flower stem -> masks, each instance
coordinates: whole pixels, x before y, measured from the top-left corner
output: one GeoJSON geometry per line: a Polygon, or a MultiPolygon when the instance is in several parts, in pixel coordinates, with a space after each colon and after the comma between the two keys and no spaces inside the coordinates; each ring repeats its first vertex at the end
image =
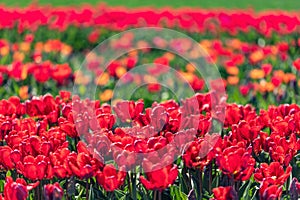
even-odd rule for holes
{"type": "Polygon", "coordinates": [[[198,176],[199,182],[199,199],[202,199],[203,194],[202,193],[203,186],[202,175],[202,170],[200,170],[198,174],[200,175],[198,175],[199,177],[198,176]]]}
{"type": "Polygon", "coordinates": [[[89,180],[87,177],[86,182],[86,200],[90,199],[89,198],[89,180]]]}
{"type": "Polygon", "coordinates": [[[212,191],[212,161],[209,165],[209,176],[208,191],[210,195],[212,191]]]}
{"type": "Polygon", "coordinates": [[[153,193],[153,200],[157,200],[157,191],[156,189],[153,193]]]}
{"type": "Polygon", "coordinates": [[[162,192],[160,191],[158,191],[158,200],[162,200],[162,192]]]}
{"type": "Polygon", "coordinates": [[[132,196],[133,200],[136,200],[137,199],[137,195],[136,192],[137,194],[136,187],[136,177],[135,170],[132,170],[131,175],[130,179],[131,177],[132,188],[132,196]]]}

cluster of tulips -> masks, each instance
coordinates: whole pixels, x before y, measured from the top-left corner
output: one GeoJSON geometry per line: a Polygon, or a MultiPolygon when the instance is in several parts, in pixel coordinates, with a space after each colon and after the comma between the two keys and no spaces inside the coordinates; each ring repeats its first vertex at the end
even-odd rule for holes
{"type": "MultiPolygon", "coordinates": [[[[296,39],[286,42],[282,41],[271,45],[266,44],[262,45],[243,41],[239,39],[228,38],[224,41],[217,39],[203,39],[199,41],[202,48],[206,51],[212,62],[217,65],[224,83],[229,91],[239,95],[229,95],[229,102],[245,103],[250,102],[257,106],[267,108],[265,104],[260,106],[254,98],[260,98],[260,102],[267,100],[273,104],[294,102],[289,96],[297,96],[299,84],[296,77],[299,69],[299,61],[297,57],[300,42],[296,39]]],[[[51,93],[58,94],[59,90],[76,84],[84,86],[93,83],[93,79],[78,69],[86,53],[72,53],[72,47],[58,40],[49,40],[45,42],[32,41],[34,37],[30,34],[25,36],[24,41],[10,44],[3,39],[0,51],[2,56],[1,60],[4,64],[0,66],[0,84],[13,89],[16,84],[20,89],[2,91],[9,96],[16,93],[24,99],[31,95],[43,94],[45,85],[51,93]],[[33,87],[28,88],[29,82],[33,87]]],[[[98,94],[101,101],[109,101],[112,97],[112,91],[115,85],[109,82],[115,83],[135,67],[147,63],[155,63],[173,67],[186,79],[195,91],[203,91],[205,87],[204,81],[193,64],[187,62],[173,53],[160,51],[153,49],[133,51],[109,64],[105,72],[100,68],[103,57],[89,54],[92,59],[88,67],[95,75],[101,77],[94,83],[102,88],[102,92],[98,94]]],[[[151,41],[152,45],[162,48],[171,48],[181,51],[186,51],[192,48],[192,44],[188,43],[185,38],[176,38],[169,44],[163,39],[158,36],[151,41]]],[[[112,45],[112,49],[127,48],[139,49],[148,45],[146,41],[134,39],[135,34],[126,34],[112,45]]],[[[147,89],[152,93],[161,91],[161,86],[152,84],[147,89]]],[[[160,67],[153,71],[149,71],[150,74],[159,73],[160,67]]],[[[128,76],[127,82],[137,81],[128,76]]],[[[198,57],[197,52],[190,51],[198,57]]]]}
{"type": "MultiPolygon", "coordinates": [[[[249,102],[258,107],[266,109],[268,105],[262,102],[267,101],[273,104],[297,102],[299,84],[296,78],[299,68],[297,62],[299,51],[299,39],[297,25],[299,20],[297,13],[272,12],[264,13],[237,10],[231,12],[224,10],[207,11],[196,9],[166,9],[146,11],[141,9],[112,8],[101,5],[96,9],[88,6],[80,8],[63,8],[41,7],[34,5],[26,8],[11,8],[1,7],[0,12],[7,17],[0,20],[1,28],[0,33],[2,37],[0,43],[0,83],[3,87],[0,90],[5,98],[17,94],[24,99],[36,95],[42,95],[47,91],[56,96],[60,89],[70,88],[74,84],[86,85],[94,81],[78,70],[86,55],[99,43],[118,32],[132,27],[155,26],[171,28],[178,28],[199,43],[218,67],[228,90],[231,94],[227,101],[245,104],[249,102]],[[239,23],[242,17],[243,24],[239,23]]],[[[147,49],[143,51],[134,51],[111,63],[108,69],[95,84],[101,87],[102,92],[97,95],[104,102],[111,100],[113,93],[114,83],[134,67],[147,63],[157,63],[174,67],[189,83],[195,91],[206,91],[204,82],[191,63],[185,62],[176,55],[147,49]]],[[[136,48],[147,45],[146,41],[141,40],[135,41],[135,35],[128,34],[116,41],[115,48],[127,47],[136,48]]],[[[173,47],[185,51],[190,47],[188,42],[181,38],[174,38],[173,47]]],[[[161,48],[168,46],[172,48],[172,44],[168,44],[158,35],[151,43],[161,48]]],[[[148,88],[144,98],[151,98],[146,95],[161,91],[160,85],[151,84],[148,88]]],[[[99,69],[94,75],[99,75],[99,69]]]]}
{"type": "Polygon", "coordinates": [[[80,8],[66,7],[57,8],[32,5],[26,8],[0,8],[0,43],[0,199],[11,200],[36,199],[156,199],[202,199],[217,200],[258,199],[262,200],[285,199],[298,199],[300,192],[300,154],[300,108],[296,103],[300,101],[299,80],[300,60],[299,13],[273,11],[262,13],[242,10],[160,9],[144,9],[112,8],[102,5],[96,7],[84,6],[80,8]],[[189,39],[177,37],[167,41],[159,34],[151,40],[137,37],[132,31],[115,38],[108,44],[113,53],[121,49],[132,50],[107,64],[104,71],[105,55],[97,52],[97,45],[111,36],[126,30],[146,26],[173,28],[184,33],[201,46],[203,53],[198,53],[189,39]],[[175,98],[159,83],[160,77],[174,69],[185,80],[196,94],[179,99],[175,98]],[[220,73],[220,79],[210,82],[211,88],[207,87],[205,79],[194,64],[171,52],[161,49],[168,49],[185,54],[196,59],[205,56],[208,66],[216,65],[220,73]],[[116,99],[113,92],[119,80],[124,85],[147,83],[146,90],[141,90],[138,96],[133,96],[131,100],[116,99]],[[142,76],[132,76],[131,71],[147,63],[153,63],[142,76]],[[95,99],[79,97],[90,92],[90,85],[95,85],[95,99]],[[217,89],[226,88],[226,97],[217,89]],[[79,90],[72,94],[73,87],[79,90]]]}
{"type": "Polygon", "coordinates": [[[150,108],[145,108],[143,101],[119,101],[115,105],[101,104],[99,100],[82,100],[76,95],[72,97],[70,92],[61,91],[59,96],[54,97],[50,94],[35,97],[24,102],[15,96],[0,101],[0,120],[1,140],[0,153],[1,174],[6,176],[2,198],[9,199],[25,199],[30,196],[36,199],[60,199],[82,198],[97,199],[129,197],[134,199],[149,198],[159,199],[186,198],[200,198],[221,200],[259,198],[263,200],[285,197],[297,198],[300,188],[298,168],[299,164],[298,154],[300,143],[298,136],[300,129],[300,108],[297,104],[270,106],[268,110],[257,110],[249,105],[228,104],[215,92],[197,94],[178,103],[173,100],[153,104],[150,108]],[[216,124],[223,124],[222,130],[217,133],[216,124]],[[213,108],[216,103],[217,109],[213,108]]]}
{"type": "Polygon", "coordinates": [[[268,12],[258,14],[251,10],[240,10],[230,11],[222,9],[218,10],[207,10],[191,8],[179,9],[173,9],[169,8],[157,9],[142,8],[132,9],[120,7],[111,8],[104,5],[100,5],[95,7],[89,6],[83,6],[80,8],[73,7],[54,8],[50,6],[40,6],[32,5],[25,8],[14,8],[0,7],[0,15],[7,17],[0,19],[0,26],[6,28],[11,28],[17,25],[19,32],[28,29],[36,30],[41,26],[48,26],[52,29],[58,29],[63,30],[67,28],[71,25],[78,26],[82,26],[105,27],[116,30],[124,30],[132,27],[155,26],[165,26],[169,28],[174,28],[178,27],[182,29],[194,32],[199,32],[210,31],[215,32],[226,31],[235,34],[239,31],[248,32],[251,28],[265,35],[271,35],[273,31],[283,34],[288,34],[296,31],[300,21],[298,13],[287,13],[282,11],[268,12]]]}

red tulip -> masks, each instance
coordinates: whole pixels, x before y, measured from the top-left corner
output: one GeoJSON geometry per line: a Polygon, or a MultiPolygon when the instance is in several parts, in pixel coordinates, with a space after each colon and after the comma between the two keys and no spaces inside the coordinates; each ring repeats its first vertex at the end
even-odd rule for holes
{"type": "Polygon", "coordinates": [[[161,89],[161,85],[158,83],[151,83],[149,84],[148,84],[147,88],[149,92],[154,93],[159,92],[161,89]]]}
{"type": "Polygon", "coordinates": [[[264,71],[265,75],[269,75],[271,73],[272,69],[273,68],[271,64],[265,64],[261,65],[262,70],[264,71]]]}
{"type": "Polygon", "coordinates": [[[139,101],[135,102],[131,101],[120,101],[122,102],[118,102],[113,108],[116,113],[117,117],[123,122],[130,122],[138,117],[143,110],[144,109],[144,105],[143,101],[139,101]]]}
{"type": "Polygon", "coordinates": [[[18,163],[20,160],[21,162],[21,156],[20,152],[16,149],[17,150],[13,150],[8,146],[0,146],[0,164],[4,166],[6,168],[10,170],[14,168],[18,163]]]}
{"type": "Polygon", "coordinates": [[[183,159],[186,166],[190,168],[198,168],[202,170],[203,170],[205,166],[207,166],[214,157],[214,153],[212,150],[212,148],[208,142],[204,139],[197,139],[197,140],[188,145],[188,148],[183,155],[183,159]]]}
{"type": "Polygon", "coordinates": [[[94,174],[94,170],[93,170],[91,157],[87,154],[83,152],[77,154],[73,152],[74,153],[70,153],[67,158],[69,167],[72,171],[74,175],[75,175],[81,179],[88,178],[92,177],[94,174]]]}
{"type": "Polygon", "coordinates": [[[64,190],[63,190],[58,182],[53,183],[55,184],[49,184],[44,186],[44,196],[45,200],[61,200],[63,198],[64,190]]]}
{"type": "Polygon", "coordinates": [[[18,165],[18,170],[20,170],[24,176],[31,180],[41,180],[45,178],[52,178],[53,176],[52,172],[51,174],[51,169],[50,162],[49,158],[41,155],[34,157],[29,155],[29,156],[24,157],[23,162],[18,165]]]}
{"type": "Polygon", "coordinates": [[[241,85],[239,88],[240,93],[244,96],[247,96],[249,94],[250,88],[248,85],[241,85]]]}
{"type": "Polygon", "coordinates": [[[178,170],[177,166],[172,164],[164,167],[153,166],[153,163],[149,164],[149,161],[144,161],[143,165],[147,172],[146,173],[147,179],[143,176],[140,177],[140,180],[147,190],[159,190],[161,191],[165,189],[171,185],[176,179],[178,174],[178,170]]]}
{"type": "Polygon", "coordinates": [[[88,41],[92,43],[96,43],[98,40],[100,35],[98,30],[94,30],[96,31],[92,31],[88,36],[88,41]]]}
{"type": "Polygon", "coordinates": [[[32,68],[32,72],[35,79],[37,81],[41,83],[45,83],[47,81],[51,78],[51,63],[49,62],[46,62],[36,65],[32,68]]]}
{"type": "Polygon", "coordinates": [[[113,191],[119,188],[124,182],[126,175],[126,173],[122,171],[117,171],[115,167],[111,164],[109,164],[104,167],[102,171],[98,171],[96,175],[97,182],[107,191],[113,191]]]}
{"type": "Polygon", "coordinates": [[[219,155],[218,153],[216,160],[217,164],[223,173],[229,175],[227,176],[232,177],[236,180],[240,180],[244,181],[249,179],[254,171],[255,159],[251,157],[252,149],[250,146],[247,150],[243,147],[233,146],[225,148],[219,155]]]}
{"type": "Polygon", "coordinates": [[[254,175],[255,180],[261,183],[264,179],[269,178],[275,179],[274,180],[276,185],[283,185],[288,178],[289,178],[292,168],[291,166],[288,166],[286,170],[286,172],[284,172],[283,166],[278,162],[273,162],[269,165],[265,163],[262,163],[259,168],[256,169],[254,175]]]}
{"type": "Polygon", "coordinates": [[[300,58],[298,58],[293,62],[293,66],[298,70],[300,70],[300,58]]]}
{"type": "Polygon", "coordinates": [[[40,182],[36,182],[32,184],[27,184],[24,179],[21,179],[19,178],[14,182],[12,178],[10,177],[6,177],[6,182],[4,186],[4,196],[5,200],[26,200],[28,196],[28,191],[31,190],[36,187],[39,183],[40,182]]]}
{"type": "Polygon", "coordinates": [[[271,178],[266,178],[268,179],[263,180],[263,182],[261,183],[259,192],[260,196],[260,200],[267,200],[280,199],[282,192],[282,186],[279,187],[279,186],[275,184],[275,180],[271,178]]]}
{"type": "Polygon", "coordinates": [[[238,195],[237,194],[233,187],[229,186],[227,187],[219,187],[215,188],[212,190],[214,194],[214,200],[236,200],[238,199],[238,195]]]}
{"type": "Polygon", "coordinates": [[[64,84],[68,83],[68,81],[72,76],[72,68],[68,65],[70,64],[66,63],[64,64],[60,64],[54,65],[56,66],[52,69],[52,73],[51,75],[53,79],[57,81],[57,83],[61,85],[64,84]]]}

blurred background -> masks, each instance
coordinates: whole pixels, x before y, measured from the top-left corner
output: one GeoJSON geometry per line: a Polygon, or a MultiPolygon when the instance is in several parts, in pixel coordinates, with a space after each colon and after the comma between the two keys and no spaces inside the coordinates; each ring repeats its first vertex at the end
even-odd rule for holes
{"type": "Polygon", "coordinates": [[[24,6],[29,5],[33,3],[42,4],[40,5],[50,4],[54,6],[67,6],[71,5],[76,6],[80,6],[83,4],[90,4],[95,5],[103,3],[108,5],[115,6],[138,7],[170,7],[170,6],[175,8],[182,7],[188,7],[211,8],[217,8],[240,9],[247,9],[249,8],[260,11],[263,10],[277,9],[292,10],[298,10],[300,7],[300,0],[253,0],[249,1],[233,0],[216,0],[212,1],[202,0],[175,0],[171,2],[170,1],[154,0],[107,0],[103,1],[95,0],[87,0],[83,1],[79,0],[37,0],[32,1],[30,0],[15,1],[7,0],[0,0],[1,4],[4,4],[8,6],[24,6]]]}

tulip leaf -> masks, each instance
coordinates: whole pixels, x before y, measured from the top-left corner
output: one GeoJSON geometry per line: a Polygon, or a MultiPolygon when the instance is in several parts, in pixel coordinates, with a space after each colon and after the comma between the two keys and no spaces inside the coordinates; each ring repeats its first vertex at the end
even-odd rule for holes
{"type": "Polygon", "coordinates": [[[5,190],[4,189],[5,180],[0,180],[0,191],[1,193],[5,190]]]}
{"type": "Polygon", "coordinates": [[[90,200],[94,200],[95,198],[94,191],[92,187],[92,183],[90,186],[89,194],[88,195],[88,199],[90,200]]]}
{"type": "Polygon", "coordinates": [[[175,185],[174,185],[170,187],[170,192],[172,199],[181,200],[185,200],[187,199],[187,195],[181,191],[180,187],[179,187],[175,185]]]}

